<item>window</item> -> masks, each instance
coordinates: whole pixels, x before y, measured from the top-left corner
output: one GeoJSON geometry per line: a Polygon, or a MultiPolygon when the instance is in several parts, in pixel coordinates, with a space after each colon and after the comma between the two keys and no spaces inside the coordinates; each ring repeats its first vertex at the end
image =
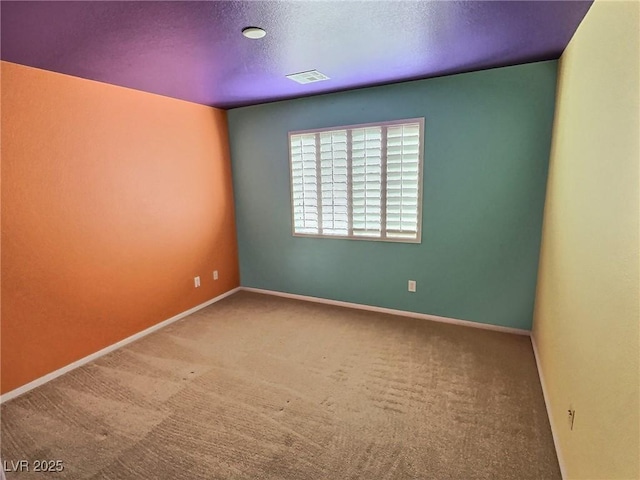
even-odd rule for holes
{"type": "Polygon", "coordinates": [[[422,152],[424,119],[413,119],[377,124],[358,125],[310,131],[289,132],[290,152],[293,234],[297,236],[334,237],[418,243],[421,239],[422,152]]]}

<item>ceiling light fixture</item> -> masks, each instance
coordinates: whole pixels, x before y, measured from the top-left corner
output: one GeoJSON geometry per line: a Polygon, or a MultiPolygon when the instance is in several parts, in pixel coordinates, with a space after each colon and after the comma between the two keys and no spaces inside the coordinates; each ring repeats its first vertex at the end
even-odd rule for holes
{"type": "Polygon", "coordinates": [[[257,27],[247,27],[242,30],[242,34],[246,37],[252,39],[258,39],[262,38],[266,35],[266,31],[261,28],[257,27]]]}

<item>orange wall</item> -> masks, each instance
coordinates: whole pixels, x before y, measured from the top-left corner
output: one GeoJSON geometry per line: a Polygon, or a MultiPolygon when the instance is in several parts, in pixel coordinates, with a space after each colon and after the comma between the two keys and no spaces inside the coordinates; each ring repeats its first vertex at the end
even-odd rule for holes
{"type": "Polygon", "coordinates": [[[226,115],[223,111],[182,101],[13,64],[2,61],[1,80],[2,161],[1,330],[1,392],[7,392],[214,297],[239,285],[238,265],[226,115]],[[201,275],[202,286],[195,290],[192,277],[201,275]],[[220,280],[212,280],[213,269],[219,270],[220,280]]]}

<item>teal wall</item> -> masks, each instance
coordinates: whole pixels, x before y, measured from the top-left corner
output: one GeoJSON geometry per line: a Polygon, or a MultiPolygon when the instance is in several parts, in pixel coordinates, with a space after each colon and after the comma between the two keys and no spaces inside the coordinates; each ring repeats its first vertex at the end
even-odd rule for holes
{"type": "Polygon", "coordinates": [[[525,329],[531,328],[538,262],[545,191],[555,99],[557,61],[550,61],[273,103],[230,110],[228,114],[242,285],[246,286],[411,311],[525,329]],[[421,244],[292,237],[287,136],[288,131],[409,118],[425,117],[424,176],[421,244]],[[406,291],[409,278],[417,281],[417,293],[406,291]]]}

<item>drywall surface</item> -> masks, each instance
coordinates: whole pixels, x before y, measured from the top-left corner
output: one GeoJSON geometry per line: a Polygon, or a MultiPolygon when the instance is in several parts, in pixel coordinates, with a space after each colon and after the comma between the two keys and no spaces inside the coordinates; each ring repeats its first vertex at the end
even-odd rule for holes
{"type": "Polygon", "coordinates": [[[239,283],[226,117],[223,111],[172,99],[4,62],[2,66],[2,392],[7,392],[229,290],[239,283]],[[193,277],[200,274],[202,286],[195,290],[193,277]],[[214,268],[221,274],[217,282],[212,279],[214,268]]]}
{"type": "Polygon", "coordinates": [[[555,95],[557,61],[545,62],[241,108],[228,111],[242,285],[526,329],[531,326],[555,95]],[[410,118],[425,117],[424,174],[421,245],[338,239],[293,238],[291,231],[290,183],[287,135],[289,131],[410,118]],[[407,280],[417,280],[417,293],[407,292],[407,280]]]}
{"type": "Polygon", "coordinates": [[[544,224],[537,299],[533,332],[537,345],[562,461],[569,479],[640,479],[639,406],[640,373],[639,368],[639,217],[639,95],[640,23],[638,2],[613,2],[597,0],[592,7],[560,60],[558,96],[544,224]],[[573,431],[568,427],[567,412],[572,404],[576,412],[573,431]]]}

